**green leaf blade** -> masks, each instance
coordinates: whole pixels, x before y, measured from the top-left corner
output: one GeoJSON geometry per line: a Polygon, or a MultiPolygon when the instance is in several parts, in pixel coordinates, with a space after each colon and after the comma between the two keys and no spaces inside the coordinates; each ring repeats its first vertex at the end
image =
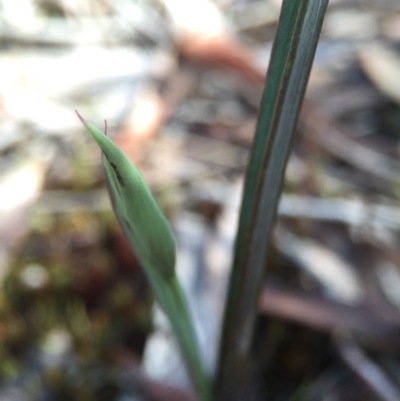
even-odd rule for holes
{"type": "Polygon", "coordinates": [[[262,286],[267,261],[270,235],[275,219],[285,169],[295,131],[298,116],[308,79],[328,0],[283,0],[281,13],[264,90],[250,162],[247,172],[234,258],[226,306],[217,374],[216,389],[218,401],[241,401],[246,399],[246,387],[249,383],[249,372],[254,364],[254,356],[250,353],[257,313],[257,305],[262,286]]]}

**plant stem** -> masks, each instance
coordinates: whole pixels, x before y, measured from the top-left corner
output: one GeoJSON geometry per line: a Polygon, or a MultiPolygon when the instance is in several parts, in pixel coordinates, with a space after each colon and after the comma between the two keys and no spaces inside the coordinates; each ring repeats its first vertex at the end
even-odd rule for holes
{"type": "Polygon", "coordinates": [[[183,360],[186,365],[196,393],[201,401],[212,401],[212,392],[210,379],[207,375],[200,353],[198,343],[186,299],[176,275],[170,280],[165,280],[162,276],[155,274],[151,274],[148,276],[151,283],[159,304],[167,316],[181,352],[183,360]]]}

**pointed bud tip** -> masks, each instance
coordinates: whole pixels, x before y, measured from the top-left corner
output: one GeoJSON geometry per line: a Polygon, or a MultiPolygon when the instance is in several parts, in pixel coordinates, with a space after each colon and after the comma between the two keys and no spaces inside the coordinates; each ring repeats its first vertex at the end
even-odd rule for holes
{"type": "Polygon", "coordinates": [[[83,124],[85,124],[86,121],[76,109],[75,111],[78,117],[83,124]]]}
{"type": "MultiPolygon", "coordinates": [[[[84,118],[82,116],[76,109],[75,112],[80,120],[87,129],[89,129],[88,126],[88,121],[84,118]]],[[[108,136],[108,127],[107,120],[104,120],[104,132],[105,136],[108,136]]]]}

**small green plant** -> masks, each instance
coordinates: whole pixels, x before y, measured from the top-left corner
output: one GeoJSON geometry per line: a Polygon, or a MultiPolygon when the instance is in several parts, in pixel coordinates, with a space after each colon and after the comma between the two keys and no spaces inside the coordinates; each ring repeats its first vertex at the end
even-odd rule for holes
{"type": "Polygon", "coordinates": [[[211,401],[211,386],[202,361],[186,301],[175,273],[175,244],[169,224],[155,201],[140,172],[109,138],[97,128],[78,115],[85,127],[99,146],[103,154],[103,164],[105,169],[109,193],[114,211],[124,232],[142,265],[158,301],[168,318],[175,335],[192,380],[195,389],[201,400],[211,401]]]}
{"type": "Polygon", "coordinates": [[[202,362],[187,304],[174,271],[175,257],[175,245],[168,223],[157,205],[138,170],[105,134],[79,116],[84,125],[103,152],[103,162],[106,173],[109,191],[115,213],[119,222],[142,264],[160,305],[168,317],[178,342],[198,396],[203,401],[245,401],[249,372],[252,365],[251,346],[257,312],[257,304],[266,264],[270,234],[275,218],[277,202],[280,195],[284,173],[300,109],[312,64],[328,0],[284,0],[261,105],[255,138],[246,177],[238,234],[236,240],[234,260],[226,306],[214,392],[202,362]]]}

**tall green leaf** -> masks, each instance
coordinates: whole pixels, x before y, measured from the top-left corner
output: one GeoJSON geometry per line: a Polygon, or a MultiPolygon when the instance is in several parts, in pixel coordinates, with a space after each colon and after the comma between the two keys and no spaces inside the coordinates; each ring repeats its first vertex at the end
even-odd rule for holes
{"type": "Polygon", "coordinates": [[[226,306],[221,342],[216,384],[217,399],[221,401],[237,401],[246,399],[245,392],[251,361],[250,350],[257,313],[257,304],[262,285],[266,265],[270,234],[274,222],[285,169],[298,117],[314,56],[328,0],[284,0],[283,4],[260,109],[255,139],[246,178],[233,264],[226,306]]]}

